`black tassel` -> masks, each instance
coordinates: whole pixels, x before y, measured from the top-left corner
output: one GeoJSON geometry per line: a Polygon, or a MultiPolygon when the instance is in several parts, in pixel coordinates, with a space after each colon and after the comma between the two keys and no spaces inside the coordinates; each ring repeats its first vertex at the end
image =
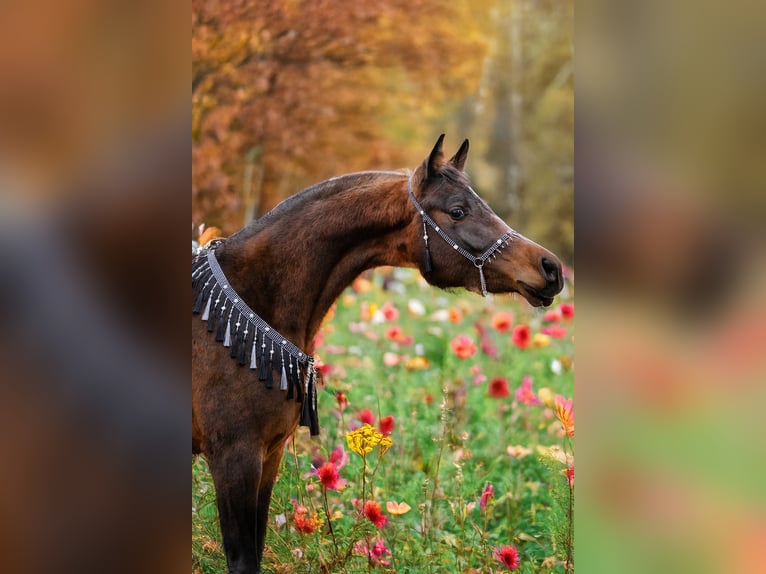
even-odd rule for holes
{"type": "Polygon", "coordinates": [[[259,377],[258,377],[260,381],[266,381],[268,378],[271,370],[271,366],[268,361],[265,353],[261,352],[259,359],[260,359],[259,370],[259,377]]]}
{"type": "Polygon", "coordinates": [[[225,338],[225,333],[227,322],[222,315],[226,308],[222,308],[218,314],[219,320],[218,328],[216,334],[216,342],[223,342],[225,338]]]}
{"type": "Polygon", "coordinates": [[[271,353],[269,356],[266,383],[266,389],[272,389],[274,385],[273,370],[274,372],[273,356],[271,353]]]}
{"type": "Polygon", "coordinates": [[[193,307],[193,313],[196,314],[200,313],[202,306],[204,298],[204,289],[200,290],[200,291],[198,296],[193,307]]]}
{"type": "Polygon", "coordinates": [[[214,307],[212,315],[209,319],[207,325],[207,331],[209,332],[213,332],[215,328],[216,321],[220,315],[219,310],[215,308],[214,307]]]}
{"type": "Polygon", "coordinates": [[[297,376],[291,360],[289,365],[288,374],[288,386],[286,399],[294,399],[294,388],[297,383],[297,376]]]}
{"type": "Polygon", "coordinates": [[[238,365],[245,365],[247,362],[247,352],[249,348],[248,341],[249,337],[248,335],[249,331],[245,330],[241,339],[239,346],[238,365]]]}
{"type": "Polygon", "coordinates": [[[424,272],[429,274],[432,270],[432,266],[431,259],[430,250],[426,244],[425,255],[425,261],[424,272]]]}
{"type": "Polygon", "coordinates": [[[238,355],[239,346],[240,342],[240,336],[236,331],[231,338],[231,349],[230,354],[231,358],[236,358],[238,355]]]}
{"type": "Polygon", "coordinates": [[[315,383],[312,382],[309,392],[310,398],[306,402],[311,405],[310,412],[310,434],[312,437],[320,434],[317,404],[317,392],[315,383]]]}
{"type": "Polygon", "coordinates": [[[311,401],[306,397],[302,404],[301,414],[300,423],[299,421],[300,426],[311,427],[312,416],[311,415],[311,401]]]}

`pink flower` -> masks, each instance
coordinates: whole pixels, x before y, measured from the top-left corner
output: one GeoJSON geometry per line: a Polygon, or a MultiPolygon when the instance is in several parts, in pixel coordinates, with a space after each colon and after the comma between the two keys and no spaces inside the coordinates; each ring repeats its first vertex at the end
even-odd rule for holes
{"type": "Polygon", "coordinates": [[[571,320],[574,316],[574,305],[570,303],[562,303],[559,308],[562,316],[565,320],[571,320]]]}
{"type": "Polygon", "coordinates": [[[391,434],[394,428],[394,418],[391,414],[387,416],[383,417],[382,416],[379,422],[379,430],[382,434],[387,435],[391,434]]]}
{"type": "Polygon", "coordinates": [[[356,417],[362,424],[368,424],[374,426],[375,422],[375,415],[370,409],[367,408],[360,410],[356,417]]]}
{"type": "Polygon", "coordinates": [[[531,406],[538,406],[542,404],[541,402],[532,389],[532,380],[529,375],[525,375],[522,380],[521,384],[515,392],[515,396],[516,400],[523,404],[531,406]]]}
{"type": "Polygon", "coordinates": [[[328,461],[315,471],[325,489],[332,490],[340,490],[344,488],[347,482],[346,480],[340,478],[338,469],[334,463],[328,461]]]}
{"type": "Polygon", "coordinates": [[[561,316],[557,310],[551,310],[546,312],[543,316],[543,322],[557,322],[561,320],[561,316]]]}
{"type": "Polygon", "coordinates": [[[495,556],[496,559],[501,562],[510,570],[515,570],[519,565],[518,551],[512,546],[507,545],[499,548],[494,548],[495,556]]]}
{"type": "Polygon", "coordinates": [[[477,331],[479,338],[482,352],[495,359],[497,355],[497,350],[487,335],[484,327],[477,321],[474,326],[477,331]]]}
{"type": "Polygon", "coordinates": [[[494,489],[492,484],[488,483],[485,487],[482,493],[480,498],[480,502],[479,502],[481,510],[485,510],[490,500],[494,498],[494,489]]]}
{"type": "Polygon", "coordinates": [[[559,325],[553,325],[541,328],[540,332],[542,333],[558,339],[564,338],[566,336],[567,332],[565,328],[559,325]]]}
{"type": "Polygon", "coordinates": [[[490,381],[489,386],[488,393],[490,397],[496,398],[500,398],[509,396],[510,392],[507,379],[500,377],[495,377],[490,381]]]}
{"type": "Polygon", "coordinates": [[[369,556],[371,565],[374,566],[390,566],[390,561],[382,559],[385,554],[390,554],[390,550],[386,548],[384,541],[382,539],[378,539],[372,546],[368,548],[365,542],[359,542],[354,545],[353,553],[364,556],[369,556]]]}
{"type": "Polygon", "coordinates": [[[335,465],[339,469],[346,465],[349,461],[348,455],[344,449],[342,445],[337,445],[330,455],[329,461],[335,465]]]}
{"type": "Polygon", "coordinates": [[[530,336],[530,330],[529,326],[525,325],[518,325],[513,328],[512,335],[512,341],[518,348],[523,349],[527,348],[529,346],[531,337],[530,336]]]}
{"type": "Polygon", "coordinates": [[[476,353],[477,348],[475,342],[468,336],[464,334],[459,334],[450,343],[452,350],[456,356],[462,359],[470,357],[476,353]]]}
{"type": "Polygon", "coordinates": [[[390,302],[386,302],[380,309],[380,311],[386,321],[395,321],[399,316],[399,312],[394,305],[390,302]]]}
{"type": "Polygon", "coordinates": [[[386,525],[387,521],[387,517],[384,515],[380,506],[376,501],[367,501],[364,506],[364,515],[379,529],[386,525]]]}
{"type": "Polygon", "coordinates": [[[498,312],[493,315],[491,322],[493,328],[499,332],[507,332],[511,327],[513,323],[514,318],[512,314],[507,312],[498,312]]]}

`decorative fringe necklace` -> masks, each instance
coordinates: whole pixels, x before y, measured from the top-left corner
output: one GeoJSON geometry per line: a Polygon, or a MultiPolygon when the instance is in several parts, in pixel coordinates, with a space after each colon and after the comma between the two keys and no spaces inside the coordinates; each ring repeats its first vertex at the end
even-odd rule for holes
{"type": "Polygon", "coordinates": [[[192,262],[192,286],[198,293],[192,312],[197,315],[202,311],[201,319],[207,322],[207,332],[216,332],[216,340],[231,349],[231,357],[237,359],[239,364],[243,366],[249,363],[249,368],[257,373],[258,380],[265,382],[266,389],[274,388],[274,370],[281,373],[279,389],[287,392],[286,398],[302,404],[300,425],[309,427],[311,436],[319,435],[319,426],[317,412],[316,373],[313,356],[306,354],[263,320],[247,305],[230,285],[215,256],[215,249],[223,240],[217,240],[200,249],[192,262]]]}

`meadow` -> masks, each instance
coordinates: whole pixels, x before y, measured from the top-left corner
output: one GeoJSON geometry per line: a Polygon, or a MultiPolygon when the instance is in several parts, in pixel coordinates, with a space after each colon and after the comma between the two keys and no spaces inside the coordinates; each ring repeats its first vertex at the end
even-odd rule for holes
{"type": "MultiPolygon", "coordinates": [[[[324,382],[319,391],[320,436],[311,440],[308,429],[300,428],[287,443],[273,498],[263,571],[273,573],[495,573],[509,571],[524,573],[574,573],[574,413],[572,404],[574,373],[574,288],[571,269],[563,292],[548,309],[533,309],[519,296],[490,296],[487,300],[462,290],[440,291],[429,286],[412,270],[380,269],[358,278],[339,299],[319,333],[316,352],[324,382]]],[[[215,574],[226,572],[215,505],[214,488],[203,456],[192,460],[192,573],[215,574]]]]}

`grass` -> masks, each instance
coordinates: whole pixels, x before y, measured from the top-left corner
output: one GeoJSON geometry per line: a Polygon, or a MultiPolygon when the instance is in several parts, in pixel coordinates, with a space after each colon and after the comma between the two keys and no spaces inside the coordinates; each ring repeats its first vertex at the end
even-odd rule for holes
{"type": "MultiPolygon", "coordinates": [[[[321,437],[310,440],[307,429],[300,428],[287,446],[273,495],[264,571],[276,573],[357,572],[435,573],[440,572],[501,572],[509,569],[495,557],[495,549],[511,545],[518,553],[517,573],[573,572],[572,491],[564,471],[573,463],[573,440],[565,434],[555,406],[556,395],[573,398],[573,320],[561,318],[560,303],[572,304],[573,283],[551,308],[559,318],[508,296],[485,299],[463,291],[445,292],[428,287],[412,271],[380,270],[357,280],[340,299],[321,331],[317,353],[323,365],[325,384],[319,395],[321,437]],[[363,457],[350,449],[345,436],[367,416],[376,427],[383,417],[393,416],[392,445],[383,455],[377,447],[363,457]],[[340,445],[348,462],[336,458],[333,465],[347,485],[341,490],[327,489],[313,471],[340,445]],[[525,375],[531,379],[532,395],[543,404],[525,404],[514,396],[525,375]],[[378,529],[362,510],[367,501],[379,504],[387,523],[378,529]],[[529,326],[529,346],[520,349],[512,340],[513,326],[529,326]],[[467,335],[476,347],[453,348],[458,335],[467,335]],[[513,314],[512,327],[504,331],[501,313],[513,314]],[[495,493],[479,504],[488,484],[495,493]],[[337,398],[342,392],[348,404],[337,398]]],[[[192,461],[192,572],[207,574],[226,572],[211,480],[203,456],[192,461]]]]}

